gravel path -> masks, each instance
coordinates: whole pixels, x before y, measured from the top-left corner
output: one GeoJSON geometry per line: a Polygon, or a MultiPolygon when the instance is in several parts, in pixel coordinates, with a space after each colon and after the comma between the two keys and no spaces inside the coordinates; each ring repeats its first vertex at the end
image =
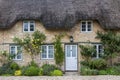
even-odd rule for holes
{"type": "Polygon", "coordinates": [[[11,76],[10,77],[0,76],[0,80],[120,80],[120,76],[112,76],[108,75],[106,76],[66,76],[58,77],[44,76],[37,76],[29,77],[23,76],[19,77],[11,76]]]}

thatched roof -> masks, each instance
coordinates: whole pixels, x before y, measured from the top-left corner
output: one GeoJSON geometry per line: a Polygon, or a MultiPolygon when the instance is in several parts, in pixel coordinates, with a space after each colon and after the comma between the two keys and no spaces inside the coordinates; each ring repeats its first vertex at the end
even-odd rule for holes
{"type": "Polygon", "coordinates": [[[44,26],[48,29],[61,29],[61,28],[65,29],[69,29],[73,27],[79,20],[96,20],[100,23],[103,28],[108,29],[116,29],[120,28],[120,0],[0,0],[0,28],[8,28],[13,26],[16,22],[20,20],[31,19],[38,20],[43,23],[44,26]]]}

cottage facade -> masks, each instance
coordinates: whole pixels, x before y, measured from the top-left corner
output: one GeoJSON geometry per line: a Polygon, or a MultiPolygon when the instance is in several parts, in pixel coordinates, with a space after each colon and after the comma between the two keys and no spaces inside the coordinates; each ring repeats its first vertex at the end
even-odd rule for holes
{"type": "MultiPolygon", "coordinates": [[[[46,39],[45,43],[46,44],[42,45],[42,49],[46,52],[42,52],[37,56],[36,57],[36,61],[40,66],[43,64],[47,63],[51,64],[55,64],[54,57],[54,49],[53,40],[54,36],[63,32],[67,34],[62,40],[62,44],[65,54],[64,65],[63,63],[62,69],[65,71],[78,71],[80,67],[80,62],[82,58],[80,54],[80,50],[79,45],[84,44],[88,44],[90,41],[90,44],[94,45],[96,49],[97,54],[96,52],[95,58],[99,58],[99,54],[102,53],[103,49],[102,50],[102,45],[99,40],[95,38],[97,33],[95,32],[100,31],[104,32],[110,29],[115,30],[119,32],[120,24],[119,25],[120,21],[119,22],[120,17],[119,14],[120,10],[117,6],[120,2],[119,0],[114,1],[114,3],[111,2],[114,0],[103,0],[102,2],[98,0],[92,0],[94,1],[88,0],[67,0],[69,1],[62,0],[55,0],[51,1],[43,0],[37,1],[39,0],[30,0],[32,1],[24,0],[19,1],[15,0],[1,0],[0,3],[0,50],[3,51],[3,50],[8,52],[9,53],[16,54],[20,47],[13,42],[13,39],[15,36],[23,38],[26,33],[31,34],[35,31],[38,30],[46,35],[46,39]],[[56,4],[56,1],[60,2],[56,4]],[[72,41],[70,40],[72,37],[72,41]]],[[[31,57],[26,53],[23,51],[17,55],[14,59],[17,63],[21,65],[25,65],[29,62],[31,61],[31,57]]]]}

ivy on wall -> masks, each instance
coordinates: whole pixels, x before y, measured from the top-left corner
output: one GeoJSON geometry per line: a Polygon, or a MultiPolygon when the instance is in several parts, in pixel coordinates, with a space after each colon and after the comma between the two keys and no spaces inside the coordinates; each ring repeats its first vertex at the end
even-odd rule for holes
{"type": "Polygon", "coordinates": [[[55,62],[60,68],[62,66],[64,59],[64,52],[62,46],[61,39],[63,38],[64,34],[58,34],[60,35],[55,35],[54,41],[55,55],[55,62]]]}
{"type": "Polygon", "coordinates": [[[113,58],[117,55],[118,55],[119,52],[120,54],[120,34],[113,31],[109,31],[104,33],[102,32],[97,32],[97,37],[96,38],[100,39],[102,44],[103,44],[104,50],[104,58],[110,61],[110,64],[112,67],[113,63],[113,58]]]}
{"type": "Polygon", "coordinates": [[[29,53],[33,61],[35,56],[35,55],[39,54],[41,49],[40,47],[44,42],[46,38],[46,36],[44,34],[37,30],[38,31],[35,31],[32,35],[26,34],[24,38],[23,39],[16,37],[14,37],[13,41],[19,45],[23,47],[26,52],[29,53]]]}

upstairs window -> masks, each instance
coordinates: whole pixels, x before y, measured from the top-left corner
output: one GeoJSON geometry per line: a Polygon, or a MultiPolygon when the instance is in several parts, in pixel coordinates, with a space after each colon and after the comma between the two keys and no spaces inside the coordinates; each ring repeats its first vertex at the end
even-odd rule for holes
{"type": "Polygon", "coordinates": [[[22,50],[20,46],[16,45],[11,45],[10,48],[10,55],[11,55],[13,60],[22,60],[22,50]]]}
{"type": "Polygon", "coordinates": [[[93,54],[93,58],[101,58],[102,57],[104,53],[103,52],[103,48],[102,44],[95,44],[94,46],[96,50],[95,54],[94,52],[93,54]]]}
{"type": "Polygon", "coordinates": [[[33,32],[35,29],[35,21],[24,21],[23,24],[23,31],[26,32],[33,32]]]}
{"type": "Polygon", "coordinates": [[[42,49],[41,52],[42,50],[41,57],[43,59],[53,59],[54,57],[54,46],[52,45],[42,45],[41,48],[42,49]]]}
{"type": "Polygon", "coordinates": [[[93,23],[92,21],[82,21],[81,24],[81,31],[84,32],[91,32],[92,31],[92,27],[93,23]]]}

